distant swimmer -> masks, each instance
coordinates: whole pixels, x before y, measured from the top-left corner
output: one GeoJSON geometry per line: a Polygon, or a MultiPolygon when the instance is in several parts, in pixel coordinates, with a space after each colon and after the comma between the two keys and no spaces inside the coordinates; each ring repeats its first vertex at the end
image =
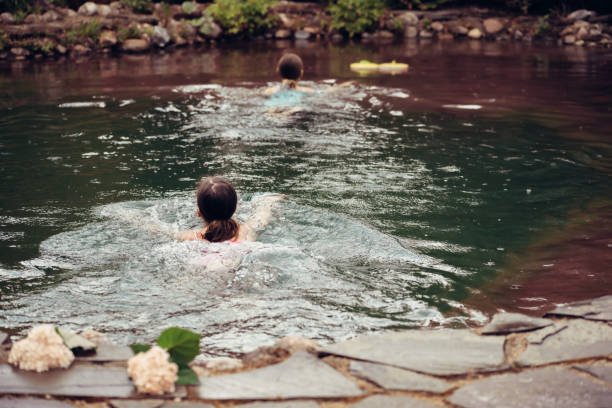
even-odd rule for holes
{"type": "Polygon", "coordinates": [[[282,80],[280,85],[268,88],[264,93],[267,95],[271,95],[284,90],[291,90],[303,92],[309,92],[313,89],[307,87],[301,86],[298,83],[302,77],[304,72],[302,59],[297,54],[291,53],[286,53],[279,59],[276,70],[281,76],[282,80]]]}
{"type": "Polygon", "coordinates": [[[246,223],[239,224],[232,217],[237,209],[237,195],[233,186],[226,179],[219,177],[206,177],[201,180],[196,191],[197,213],[198,217],[202,218],[205,224],[204,228],[197,230],[190,230],[179,232],[177,238],[182,241],[195,240],[202,240],[210,242],[231,242],[236,243],[256,240],[257,231],[263,229],[270,221],[273,203],[283,199],[285,195],[279,194],[267,195],[258,200],[256,207],[246,223]]]}

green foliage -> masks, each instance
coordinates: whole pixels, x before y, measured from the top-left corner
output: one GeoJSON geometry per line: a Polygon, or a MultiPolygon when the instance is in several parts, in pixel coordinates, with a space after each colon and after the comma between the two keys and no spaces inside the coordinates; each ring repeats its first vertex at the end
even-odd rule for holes
{"type": "Polygon", "coordinates": [[[527,14],[531,6],[532,5],[531,0],[505,0],[506,6],[510,7],[508,8],[519,9],[523,14],[527,14]]]}
{"type": "Polygon", "coordinates": [[[259,34],[269,30],[275,27],[277,23],[277,16],[270,12],[270,8],[277,0],[215,0],[214,4],[210,6],[205,10],[205,14],[212,17],[217,21],[227,34],[234,35],[243,33],[254,34],[259,34]]]}
{"type": "Polygon", "coordinates": [[[134,343],[135,344],[130,345],[130,347],[135,355],[139,353],[148,351],[151,347],[150,345],[134,343]]]}
{"type": "MultiPolygon", "coordinates": [[[[167,350],[170,355],[170,360],[178,365],[178,378],[175,384],[184,385],[195,385],[199,383],[198,377],[187,364],[199,353],[199,347],[200,335],[187,330],[176,327],[172,327],[163,331],[157,339],[157,344],[161,347],[167,350]]],[[[135,354],[149,350],[151,346],[140,344],[133,344],[130,346],[135,354]]]]}
{"type": "Polygon", "coordinates": [[[197,9],[197,7],[195,3],[191,1],[186,1],[182,3],[182,8],[185,13],[190,14],[194,13],[197,9]]]}
{"type": "Polygon", "coordinates": [[[547,34],[551,31],[552,28],[549,22],[549,15],[545,15],[545,16],[540,17],[536,26],[536,31],[535,35],[538,36],[543,36],[547,34]]]}
{"type": "Polygon", "coordinates": [[[450,0],[405,0],[401,1],[409,7],[407,8],[417,8],[421,10],[425,10],[434,9],[448,2],[450,0]]]}
{"type": "Polygon", "coordinates": [[[97,41],[99,37],[102,28],[99,22],[95,18],[87,22],[83,22],[77,27],[70,30],[66,33],[66,39],[69,44],[73,44],[79,40],[91,39],[97,41]]]}
{"type": "Polygon", "coordinates": [[[426,30],[431,30],[431,26],[432,22],[429,18],[423,18],[421,22],[422,28],[426,30]]]}
{"type": "Polygon", "coordinates": [[[131,7],[135,13],[150,14],[152,10],[151,1],[149,0],[121,0],[121,2],[131,7]]]}
{"type": "Polygon", "coordinates": [[[163,331],[160,335],[157,340],[158,345],[168,351],[172,360],[180,366],[185,365],[193,359],[199,352],[199,345],[200,335],[187,330],[175,327],[173,327],[163,331]]]}
{"type": "Polygon", "coordinates": [[[31,11],[33,1],[29,0],[0,0],[0,12],[8,11],[9,12],[15,13],[19,11],[27,12],[26,15],[31,11]]]}
{"type": "Polygon", "coordinates": [[[0,30],[0,51],[4,49],[8,45],[10,41],[8,35],[2,30],[0,30]]]}
{"type": "Polygon", "coordinates": [[[140,38],[141,34],[141,31],[135,26],[132,25],[128,27],[120,27],[117,31],[117,39],[119,43],[123,43],[126,40],[130,38],[140,38]]]}
{"type": "Polygon", "coordinates": [[[210,15],[204,14],[203,16],[197,19],[189,20],[189,23],[195,27],[198,28],[200,33],[207,36],[212,33],[212,24],[214,21],[210,15]]]}
{"type": "Polygon", "coordinates": [[[374,28],[382,14],[384,10],[384,4],[382,0],[337,0],[329,5],[328,10],[331,16],[330,27],[346,33],[351,37],[374,28]]]}

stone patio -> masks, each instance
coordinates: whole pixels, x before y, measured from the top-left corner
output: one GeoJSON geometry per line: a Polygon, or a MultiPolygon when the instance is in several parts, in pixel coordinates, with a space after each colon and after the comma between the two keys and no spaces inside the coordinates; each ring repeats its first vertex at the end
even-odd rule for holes
{"type": "MultiPolygon", "coordinates": [[[[259,368],[245,359],[243,368],[221,371],[200,371],[200,386],[178,387],[175,393],[161,397],[137,395],[124,367],[132,351],[127,347],[110,346],[99,347],[97,356],[78,357],[69,369],[38,374],[19,370],[5,363],[10,345],[6,336],[0,336],[4,343],[0,352],[0,408],[64,408],[74,406],[89,408],[208,408],[217,407],[271,408],[408,407],[418,408],[449,407],[476,408],[485,407],[612,407],[612,296],[565,305],[556,309],[544,319],[505,313],[496,315],[487,327],[477,330],[413,330],[364,336],[324,347],[314,352],[292,350],[284,360],[259,368]]],[[[273,352],[274,347],[261,348],[259,353],[273,352]]]]}

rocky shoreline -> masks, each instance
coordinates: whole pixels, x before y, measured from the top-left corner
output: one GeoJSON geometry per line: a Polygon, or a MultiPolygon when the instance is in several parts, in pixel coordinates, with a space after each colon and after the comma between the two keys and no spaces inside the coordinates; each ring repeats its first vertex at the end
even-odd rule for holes
{"type": "MultiPolygon", "coordinates": [[[[476,330],[460,329],[416,330],[362,336],[321,348],[311,340],[293,337],[284,338],[272,346],[262,347],[246,355],[243,359],[218,358],[191,363],[199,378],[199,385],[177,387],[175,392],[158,397],[137,394],[126,372],[126,361],[132,354],[131,348],[99,343],[96,355],[77,358],[69,369],[38,373],[19,370],[7,364],[8,344],[0,346],[0,406],[15,408],[37,407],[64,408],[77,406],[83,408],[208,408],[217,407],[272,408],[413,407],[417,408],[454,407],[470,408],[495,407],[529,407],[584,408],[609,406],[612,402],[612,295],[586,301],[575,302],[558,307],[540,319],[512,313],[496,314],[487,326],[476,330]]],[[[0,333],[0,344],[8,337],[0,333]]]]}
{"type": "MultiPolygon", "coordinates": [[[[77,10],[52,6],[23,18],[7,12],[0,14],[0,60],[44,59],[67,55],[73,57],[99,53],[143,53],[195,44],[210,44],[237,39],[253,41],[282,40],[302,41],[325,41],[340,42],[346,39],[346,34],[331,28],[329,12],[320,4],[279,1],[269,8],[277,25],[261,34],[236,36],[224,31],[218,23],[204,12],[212,3],[194,3],[186,10],[183,6],[155,3],[150,14],[137,13],[123,2],[115,1],[108,4],[85,3],[77,10]]],[[[434,11],[387,10],[380,18],[376,28],[370,32],[357,33],[353,40],[368,43],[379,43],[399,41],[445,41],[449,40],[543,42],[549,45],[580,47],[612,47],[612,15],[599,16],[589,10],[577,10],[562,17],[510,15],[497,10],[466,8],[434,11]]]]}

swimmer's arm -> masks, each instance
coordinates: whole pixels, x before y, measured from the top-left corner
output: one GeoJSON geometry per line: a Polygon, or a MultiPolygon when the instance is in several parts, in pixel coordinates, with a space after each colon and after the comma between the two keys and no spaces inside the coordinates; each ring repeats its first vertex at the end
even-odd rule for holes
{"type": "Polygon", "coordinates": [[[312,88],[303,86],[297,86],[296,90],[303,92],[311,92],[312,90],[312,88]]]}
{"type": "Polygon", "coordinates": [[[266,95],[270,95],[276,93],[279,89],[279,87],[277,86],[272,86],[274,87],[270,87],[264,91],[265,96],[266,95]]]}
{"type": "Polygon", "coordinates": [[[247,240],[251,241],[255,241],[257,236],[257,232],[265,228],[269,223],[272,216],[272,212],[273,204],[284,199],[286,195],[282,194],[271,194],[263,197],[258,201],[253,212],[245,224],[248,226],[247,240]]]}
{"type": "Polygon", "coordinates": [[[184,241],[197,240],[197,231],[193,230],[187,230],[185,231],[181,231],[177,233],[176,238],[179,241],[184,241]]]}
{"type": "Polygon", "coordinates": [[[350,80],[339,84],[334,85],[327,89],[327,92],[331,92],[339,88],[343,88],[356,83],[356,81],[354,80],[350,80]]]}

